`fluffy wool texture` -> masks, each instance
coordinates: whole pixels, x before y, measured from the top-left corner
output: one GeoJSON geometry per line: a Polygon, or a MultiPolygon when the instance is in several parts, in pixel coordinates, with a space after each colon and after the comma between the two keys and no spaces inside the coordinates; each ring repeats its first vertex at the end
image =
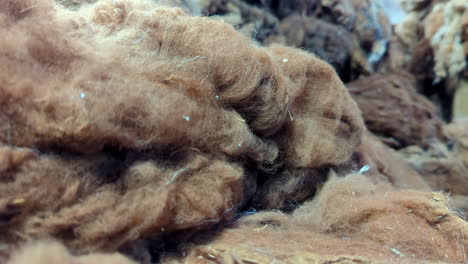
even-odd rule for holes
{"type": "Polygon", "coordinates": [[[350,64],[353,47],[353,43],[352,34],[346,30],[344,28],[313,17],[305,17],[301,14],[290,15],[281,22],[280,27],[280,33],[284,36],[286,44],[298,47],[302,47],[307,50],[312,52],[321,58],[332,64],[339,74],[345,71],[349,71],[350,64]]]}
{"type": "MultiPolygon", "coordinates": [[[[375,183],[386,183],[398,188],[409,189],[430,190],[430,186],[438,190],[447,190],[436,186],[430,185],[426,182],[427,178],[423,177],[425,171],[409,166],[413,163],[404,160],[400,157],[399,153],[382,143],[380,139],[368,131],[364,131],[362,138],[361,143],[356,149],[351,158],[347,163],[340,166],[334,166],[332,169],[339,175],[344,175],[362,170],[368,179],[375,183]]],[[[303,201],[312,197],[320,187],[327,179],[329,168],[322,168],[318,169],[286,169],[279,172],[274,177],[268,178],[255,195],[253,204],[258,208],[265,209],[282,209],[288,211],[296,209],[298,203],[303,201]]],[[[456,189],[463,189],[465,185],[460,183],[456,189]]],[[[438,175],[441,180],[447,180],[444,176],[438,175]]],[[[458,176],[463,175],[458,172],[458,176]]]]}
{"type": "Polygon", "coordinates": [[[232,218],[236,210],[254,195],[256,168],[269,168],[274,161],[284,171],[309,170],[347,162],[362,138],[363,122],[359,110],[331,66],[306,52],[277,45],[269,48],[258,47],[231,26],[219,21],[187,15],[181,9],[162,7],[152,1],[103,0],[99,1],[61,1],[62,5],[49,0],[9,0],[0,2],[0,88],[0,244],[7,243],[13,247],[31,239],[50,237],[61,239],[75,254],[101,250],[113,251],[145,238],[161,238],[182,230],[187,234],[232,218]]]}
{"type": "Polygon", "coordinates": [[[357,108],[332,68],[312,55],[293,49],[276,46],[269,49],[257,47],[227,24],[205,18],[190,17],[180,10],[159,8],[149,1],[103,1],[84,7],[79,11],[69,11],[53,5],[50,0],[2,2],[2,33],[6,36],[1,41],[3,66],[1,76],[1,101],[4,110],[0,113],[1,125],[1,141],[17,146],[48,148],[60,147],[83,153],[95,153],[110,145],[139,150],[194,147],[235,157],[249,157],[259,162],[275,160],[278,153],[276,144],[268,142],[259,137],[274,134],[283,126],[282,138],[287,138],[286,142],[278,142],[279,148],[284,150],[283,157],[291,167],[317,167],[324,163],[338,164],[347,160],[360,138],[362,122],[357,108]]]}
{"type": "Polygon", "coordinates": [[[384,61],[391,35],[391,23],[376,0],[315,0],[311,1],[297,0],[284,1],[270,0],[254,1],[226,0],[202,0],[203,14],[212,15],[233,24],[246,34],[266,45],[273,43],[286,43],[312,52],[335,67],[342,80],[347,81],[355,79],[362,75],[367,75],[375,72],[380,68],[379,64],[384,61]],[[253,4],[261,2],[261,5],[253,4]]]}
{"type": "MultiPolygon", "coordinates": [[[[466,223],[447,208],[447,197],[439,193],[394,189],[390,186],[428,188],[421,177],[395,157],[387,147],[365,132],[360,111],[331,66],[304,51],[279,45],[259,47],[228,24],[205,17],[192,17],[179,8],[163,7],[153,1],[107,0],[62,0],[6,0],[0,2],[0,210],[0,257],[16,252],[9,264],[20,264],[40,259],[49,263],[133,263],[120,255],[85,255],[94,252],[138,249],[139,242],[175,240],[184,252],[181,256],[163,256],[162,262],[189,263],[223,262],[238,263],[304,262],[308,260],[355,262],[375,261],[412,263],[422,260],[454,262],[464,260],[468,235],[466,223]],[[309,198],[317,190],[317,197],[301,206],[290,215],[274,211],[255,214],[234,222],[237,211],[250,200],[264,208],[285,208],[290,202],[309,198]],[[332,179],[321,189],[319,182],[326,180],[328,168],[336,168],[343,175],[349,174],[350,165],[372,166],[365,174],[332,179]],[[200,231],[220,223],[233,224],[231,228],[205,234],[204,245],[182,244],[188,236],[198,238],[200,231]],[[68,248],[52,243],[35,244],[19,250],[28,240],[56,238],[68,248]]],[[[364,56],[381,55],[385,35],[364,56]]]]}
{"type": "Polygon", "coordinates": [[[456,156],[462,161],[464,165],[468,167],[468,122],[464,122],[456,124],[451,124],[444,127],[444,132],[447,136],[449,138],[455,142],[453,148],[456,156]]]}
{"type": "Polygon", "coordinates": [[[413,71],[423,79],[426,78],[437,84],[443,81],[448,91],[445,92],[452,94],[459,78],[466,69],[466,59],[468,55],[468,8],[465,0],[441,1],[424,0],[412,1],[403,1],[403,3],[409,13],[402,23],[396,26],[396,34],[405,47],[406,59],[412,61],[410,65],[413,71]],[[432,69],[430,72],[426,69],[432,69]]]}
{"type": "Polygon", "coordinates": [[[167,257],[163,263],[269,263],[275,262],[282,263],[427,263],[432,260],[452,263],[465,261],[468,239],[468,225],[447,207],[448,198],[440,193],[417,191],[397,191],[387,184],[374,185],[362,175],[356,174],[340,178],[335,178],[328,182],[314,200],[301,206],[291,215],[275,212],[263,212],[240,219],[234,227],[225,230],[207,245],[195,246],[186,250],[187,257],[167,257]]]}
{"type": "Polygon", "coordinates": [[[118,161],[104,155],[99,154],[83,158],[71,156],[60,157],[55,155],[37,154],[29,150],[1,147],[0,153],[7,158],[1,162],[0,194],[0,230],[1,234],[0,242],[14,245],[19,244],[26,239],[53,237],[59,238],[77,252],[90,252],[98,249],[115,250],[132,242],[152,236],[159,236],[179,230],[194,230],[210,226],[224,219],[230,219],[239,205],[248,186],[243,185],[247,178],[240,166],[196,152],[173,155],[169,161],[161,157],[146,157],[146,160],[133,160],[129,158],[123,161],[118,161]],[[123,169],[119,163],[121,162],[129,164],[123,169]]]}
{"type": "Polygon", "coordinates": [[[347,87],[361,109],[367,128],[383,138],[385,142],[396,147],[411,145],[427,146],[443,138],[441,130],[443,123],[435,106],[427,99],[423,96],[417,93],[414,84],[414,80],[407,74],[399,73],[385,75],[378,74],[349,83],[347,87]]]}
{"type": "MultiPolygon", "coordinates": [[[[421,175],[416,171],[406,164],[404,160],[392,149],[384,144],[376,137],[369,132],[366,132],[363,137],[361,145],[358,148],[353,158],[353,159],[358,166],[355,170],[357,171],[361,168],[365,166],[369,167],[365,174],[374,183],[386,183],[402,189],[410,189],[429,190],[429,186],[421,175]]],[[[339,174],[343,175],[350,172],[345,171],[339,174]]]]}
{"type": "MultiPolygon", "coordinates": [[[[424,179],[430,186],[433,190],[442,190],[455,195],[468,195],[468,191],[466,187],[468,184],[468,155],[467,140],[468,136],[466,123],[456,123],[445,126],[443,130],[445,135],[449,138],[452,143],[452,147],[448,148],[445,144],[439,143],[433,144],[425,150],[418,146],[410,146],[399,151],[404,157],[406,162],[420,174],[423,175],[424,179]]],[[[462,208],[467,205],[461,204],[462,208]]]]}
{"type": "Polygon", "coordinates": [[[465,43],[468,42],[468,6],[465,0],[454,0],[443,3],[436,3],[425,20],[424,31],[424,37],[430,40],[431,45],[434,51],[434,56],[435,60],[434,71],[438,78],[448,78],[452,76],[456,76],[466,68],[466,58],[468,55],[468,45],[465,43]]]}

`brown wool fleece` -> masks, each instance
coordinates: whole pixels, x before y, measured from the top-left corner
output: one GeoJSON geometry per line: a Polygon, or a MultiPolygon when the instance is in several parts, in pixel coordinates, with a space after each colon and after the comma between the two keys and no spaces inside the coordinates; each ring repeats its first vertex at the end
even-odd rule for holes
{"type": "Polygon", "coordinates": [[[0,216],[1,242],[14,245],[23,241],[33,239],[53,236],[59,238],[77,252],[89,252],[97,249],[114,250],[131,242],[150,236],[156,236],[180,230],[205,228],[225,219],[230,219],[243,198],[245,177],[242,167],[209,156],[196,153],[189,153],[173,158],[172,162],[156,159],[135,162],[126,169],[117,180],[105,179],[105,171],[110,171],[115,164],[103,155],[95,155],[88,158],[65,158],[52,155],[40,155],[32,158],[17,152],[26,150],[13,150],[4,147],[0,149],[3,153],[9,151],[9,156],[25,156],[20,163],[1,164],[5,170],[1,171],[0,186],[0,216]]]}
{"type": "Polygon", "coordinates": [[[447,207],[448,198],[440,193],[409,190],[399,191],[387,184],[374,185],[365,176],[353,174],[342,178],[333,178],[326,184],[315,199],[302,205],[291,216],[278,212],[261,212],[240,219],[234,227],[225,230],[207,244],[186,247],[186,257],[166,257],[161,263],[275,263],[360,263],[463,263],[468,243],[468,224],[447,207]]]}
{"type": "Polygon", "coordinates": [[[386,138],[390,145],[397,147],[401,147],[409,145],[416,145],[427,146],[443,138],[442,133],[442,128],[443,122],[435,106],[427,99],[423,96],[418,94],[412,78],[407,74],[400,74],[395,73],[386,75],[378,74],[349,83],[347,86],[351,94],[358,104],[363,113],[363,117],[367,128],[378,135],[386,138]]]}
{"type": "Polygon", "coordinates": [[[375,136],[368,131],[365,131],[361,143],[357,149],[355,157],[359,164],[359,168],[368,165],[370,170],[364,174],[375,183],[390,183],[397,188],[406,189],[410,189],[429,190],[429,186],[422,176],[412,167],[405,163],[405,160],[394,150],[384,144],[375,136]]]}
{"type": "Polygon", "coordinates": [[[0,73],[0,102],[3,106],[0,115],[0,140],[17,146],[50,148],[59,147],[83,153],[97,153],[107,144],[132,149],[175,149],[183,147],[193,147],[237,157],[245,156],[261,162],[274,160],[277,156],[277,144],[285,152],[284,156],[290,166],[301,167],[316,167],[326,163],[341,163],[346,160],[359,141],[362,125],[359,111],[334,71],[329,65],[304,52],[284,47],[260,48],[228,25],[211,19],[188,16],[179,9],[161,8],[147,1],[100,1],[76,11],[67,10],[47,0],[2,1],[0,17],[4,38],[0,41],[2,65],[0,73]],[[279,132],[286,142],[267,143],[261,136],[274,134],[279,132]]]}
{"type": "Polygon", "coordinates": [[[149,237],[158,237],[180,231],[188,233],[231,219],[237,208],[251,198],[256,187],[251,167],[277,162],[289,171],[313,169],[346,162],[359,144],[364,125],[357,106],[331,66],[306,52],[281,46],[259,47],[228,24],[205,17],[193,17],[176,8],[162,7],[151,1],[104,0],[98,1],[61,1],[63,6],[51,0],[8,0],[0,2],[0,208],[0,244],[20,245],[26,240],[53,237],[61,240],[74,252],[85,253],[97,250],[114,250],[149,237]]]}

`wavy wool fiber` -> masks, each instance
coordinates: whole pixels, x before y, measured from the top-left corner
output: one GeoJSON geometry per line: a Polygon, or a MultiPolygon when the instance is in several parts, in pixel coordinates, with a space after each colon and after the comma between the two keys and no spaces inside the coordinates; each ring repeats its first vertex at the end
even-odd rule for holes
{"type": "Polygon", "coordinates": [[[418,94],[413,84],[412,78],[404,74],[376,74],[372,76],[351,82],[347,86],[349,90],[361,109],[367,128],[378,135],[386,139],[389,144],[395,147],[400,147],[410,145],[416,145],[427,146],[443,138],[441,130],[443,123],[435,106],[423,96],[418,94]]]}
{"type": "Polygon", "coordinates": [[[111,251],[138,240],[153,236],[158,236],[184,229],[188,231],[208,227],[218,222],[232,217],[236,208],[242,201],[244,193],[248,194],[244,171],[240,166],[199,153],[186,153],[172,156],[171,162],[157,157],[146,157],[146,160],[133,160],[129,158],[123,162],[128,164],[125,168],[119,167],[120,162],[105,155],[98,154],[84,158],[39,154],[26,150],[18,150],[2,147],[0,153],[10,158],[1,162],[0,195],[0,243],[14,246],[26,238],[33,239],[53,236],[60,239],[77,252],[90,252],[98,249],[111,251]]]}
{"type": "Polygon", "coordinates": [[[355,157],[358,162],[360,168],[361,168],[367,165],[369,168],[366,174],[374,183],[390,183],[392,186],[403,189],[409,189],[430,190],[429,186],[422,176],[415,170],[405,163],[404,159],[398,155],[398,153],[380,141],[377,137],[366,131],[363,136],[361,145],[359,146],[355,157]]]}
{"type": "Polygon", "coordinates": [[[197,147],[205,151],[221,153],[237,157],[247,156],[259,162],[275,160],[278,151],[275,143],[268,143],[260,137],[273,134],[286,124],[287,142],[279,142],[285,158],[292,167],[311,167],[344,162],[358,143],[362,127],[359,111],[332,68],[309,54],[292,49],[276,47],[270,49],[257,47],[227,24],[209,19],[188,16],[179,9],[159,8],[149,1],[102,1],[82,8],[79,12],[62,9],[45,0],[37,1],[2,1],[2,58],[0,103],[4,106],[0,113],[1,127],[0,140],[17,146],[46,148],[59,147],[85,153],[98,153],[104,146],[111,145],[133,149],[197,147]]]}
{"type": "Polygon", "coordinates": [[[237,208],[253,196],[255,188],[253,168],[274,163],[292,171],[341,164],[348,160],[360,141],[363,125],[359,110],[331,66],[304,51],[280,46],[261,48],[225,23],[207,18],[189,16],[180,9],[162,7],[152,1],[103,0],[99,1],[59,1],[63,6],[49,0],[8,0],[0,2],[0,201],[0,256],[5,244],[13,248],[30,239],[52,237],[61,240],[74,252],[112,251],[146,238],[159,238],[182,230],[187,234],[232,218],[237,208]]]}
{"type": "Polygon", "coordinates": [[[289,215],[278,212],[262,212],[242,218],[231,228],[226,229],[207,244],[187,247],[185,257],[166,256],[161,263],[296,263],[369,263],[463,263],[466,259],[468,236],[468,224],[448,208],[448,198],[440,193],[409,190],[399,191],[387,184],[375,185],[363,176],[354,174],[341,178],[334,178],[327,183],[313,201],[307,202],[289,215]]]}

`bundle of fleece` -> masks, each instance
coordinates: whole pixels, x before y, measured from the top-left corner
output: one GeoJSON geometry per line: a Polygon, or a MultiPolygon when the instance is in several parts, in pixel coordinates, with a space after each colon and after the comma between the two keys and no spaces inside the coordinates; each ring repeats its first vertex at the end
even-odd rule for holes
{"type": "Polygon", "coordinates": [[[63,2],[65,6],[58,5],[51,0],[7,0],[0,3],[0,152],[0,245],[7,245],[8,251],[30,239],[49,237],[60,239],[75,252],[90,252],[98,249],[112,251],[146,238],[158,238],[183,230],[185,234],[231,219],[237,209],[254,195],[256,170],[278,164],[283,171],[308,170],[346,163],[360,141],[363,125],[359,110],[331,66],[304,51],[280,46],[261,48],[223,22],[186,15],[181,9],[160,7],[152,1],[111,0],[63,2]]]}
{"type": "Polygon", "coordinates": [[[28,150],[20,150],[3,147],[0,152],[8,164],[3,163],[0,206],[2,235],[1,242],[12,246],[26,238],[43,238],[54,237],[60,239],[78,252],[89,252],[97,250],[114,250],[126,244],[154,234],[163,234],[185,229],[195,229],[210,226],[233,215],[236,206],[240,203],[247,188],[244,184],[248,179],[241,167],[210,155],[197,153],[187,153],[172,156],[170,161],[160,157],[146,157],[146,160],[125,160],[130,163],[126,168],[119,168],[119,162],[102,154],[98,154],[86,157],[50,154],[39,155],[28,150]]]}
{"type": "MultiPolygon", "coordinates": [[[[454,123],[445,126],[443,130],[446,137],[450,139],[451,147],[441,143],[435,143],[426,149],[416,146],[412,146],[399,150],[400,154],[405,157],[407,163],[424,177],[425,181],[430,185],[432,189],[441,190],[445,191],[454,195],[461,195],[468,196],[468,191],[466,187],[468,184],[468,151],[467,144],[468,135],[467,124],[459,123],[454,123]]],[[[465,208],[468,204],[466,203],[460,206],[465,208]]]]}
{"type": "Polygon", "coordinates": [[[400,148],[409,145],[427,146],[443,139],[442,130],[443,121],[439,117],[440,115],[435,106],[426,98],[416,92],[414,81],[411,75],[400,72],[386,75],[378,74],[348,83],[347,86],[350,92],[362,111],[365,122],[368,129],[380,136],[382,140],[393,147],[400,148]]]}
{"type": "Polygon", "coordinates": [[[159,8],[150,2],[104,1],[72,11],[55,6],[49,0],[38,1],[7,1],[2,3],[2,30],[6,37],[1,40],[3,67],[1,75],[2,113],[1,141],[16,146],[46,149],[60,148],[86,154],[99,152],[106,146],[140,150],[151,149],[165,150],[192,147],[233,157],[249,157],[259,163],[276,159],[278,148],[284,149],[284,158],[290,165],[300,167],[314,167],[323,163],[337,164],[346,160],[359,141],[362,122],[356,106],[331,67],[309,54],[293,49],[276,46],[268,49],[257,47],[227,24],[205,18],[190,17],[177,9],[159,8]],[[268,143],[265,137],[274,135],[281,127],[290,136],[286,142],[268,143]],[[302,150],[304,141],[310,145],[302,150]]]}
{"type": "MultiPolygon", "coordinates": [[[[359,165],[354,169],[357,171],[363,168],[368,168],[365,175],[374,183],[383,183],[390,184],[395,187],[403,189],[411,189],[428,190],[429,186],[420,174],[405,163],[398,153],[383,143],[375,136],[369,132],[365,132],[362,139],[362,142],[353,156],[352,163],[359,165]]],[[[341,171],[340,176],[350,172],[345,171],[341,171]]]]}
{"type": "Polygon", "coordinates": [[[466,3],[464,0],[444,1],[417,1],[403,0],[402,5],[408,13],[405,19],[396,28],[396,33],[400,41],[404,46],[408,56],[407,62],[411,61],[410,67],[418,73],[423,74],[423,70],[426,69],[425,77],[436,79],[437,82],[447,79],[452,83],[459,77],[459,73],[466,69],[466,63],[465,59],[468,54],[467,41],[468,16],[466,3]],[[424,58],[424,54],[423,50],[429,51],[431,56],[424,58]],[[427,71],[428,68],[432,70],[427,71]]]}
{"type": "Polygon", "coordinates": [[[395,31],[402,52],[400,67],[407,69],[415,75],[420,83],[421,91],[434,98],[433,100],[447,111],[446,117],[453,117],[453,120],[466,118],[466,110],[456,102],[462,100],[458,97],[466,98],[466,93],[468,47],[468,6],[465,0],[437,1],[433,0],[421,1],[403,0],[402,3],[408,14],[400,24],[396,26],[395,31]]]}
{"type": "Polygon", "coordinates": [[[236,26],[243,32],[265,45],[273,43],[284,43],[306,49],[334,66],[341,78],[348,81],[360,76],[374,73],[380,68],[379,64],[383,62],[391,36],[391,24],[385,13],[376,0],[274,0],[251,1],[231,0],[227,1],[213,0],[201,0],[202,13],[218,17],[236,26]]]}
{"type": "Polygon", "coordinates": [[[440,193],[407,190],[403,191],[395,190],[390,184],[381,184],[375,185],[362,175],[356,174],[340,178],[335,178],[328,182],[314,200],[306,203],[300,207],[290,216],[279,212],[262,212],[243,218],[205,245],[186,245],[185,257],[166,256],[161,263],[324,263],[463,263],[466,259],[466,253],[468,249],[468,224],[447,206],[448,197],[440,193]]]}

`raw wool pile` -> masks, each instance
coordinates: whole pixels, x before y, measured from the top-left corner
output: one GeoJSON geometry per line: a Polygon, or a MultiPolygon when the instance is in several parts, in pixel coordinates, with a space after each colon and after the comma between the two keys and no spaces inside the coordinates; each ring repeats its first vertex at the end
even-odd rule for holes
{"type": "MultiPolygon", "coordinates": [[[[360,112],[331,66],[306,52],[276,45],[269,48],[258,47],[231,26],[216,20],[189,16],[180,9],[163,8],[151,1],[104,0],[95,2],[78,1],[76,5],[57,5],[51,0],[9,0],[0,2],[0,106],[0,237],[1,253],[6,254],[27,240],[48,237],[58,238],[74,252],[113,251],[147,238],[160,239],[182,233],[186,236],[198,230],[232,218],[238,208],[254,195],[257,170],[274,179],[276,172],[310,170],[346,163],[360,142],[363,126],[360,112]],[[282,168],[263,173],[273,162],[282,168]]],[[[260,195],[259,200],[268,199],[268,195],[260,195]]]]}
{"type": "Polygon", "coordinates": [[[297,209],[291,216],[278,212],[262,212],[243,218],[232,227],[224,230],[208,244],[191,247],[185,253],[185,257],[166,256],[161,263],[380,263],[422,263],[441,262],[454,263],[463,262],[466,256],[468,237],[468,225],[447,207],[448,198],[440,193],[407,190],[399,192],[386,184],[374,185],[361,175],[355,174],[329,181],[314,200],[306,203],[297,209]]]}
{"type": "MultiPolygon", "coordinates": [[[[311,197],[315,194],[317,187],[321,184],[326,181],[328,168],[312,169],[307,169],[286,169],[276,173],[275,177],[269,177],[254,196],[252,205],[258,209],[280,209],[284,211],[291,211],[295,209],[299,203],[311,197]]],[[[343,167],[349,170],[350,166],[346,163],[343,167]]]]}
{"type": "Polygon", "coordinates": [[[433,189],[446,191],[450,193],[468,195],[468,191],[466,187],[468,183],[468,169],[455,154],[448,149],[444,144],[436,143],[426,150],[416,146],[412,146],[402,149],[399,151],[405,159],[406,162],[420,174],[421,174],[433,189]]]}
{"type": "MultiPolygon", "coordinates": [[[[386,145],[378,138],[367,131],[363,136],[362,141],[356,152],[353,156],[352,161],[355,165],[354,170],[357,171],[363,168],[369,168],[365,174],[369,180],[376,184],[383,183],[391,184],[393,186],[400,189],[410,189],[429,190],[429,186],[421,175],[405,163],[405,162],[398,153],[386,145]]],[[[350,172],[348,171],[338,171],[341,176],[350,172]]]]}
{"type": "Polygon", "coordinates": [[[389,62],[393,65],[392,69],[406,69],[416,77],[418,90],[430,98],[433,103],[439,107],[445,120],[453,123],[443,128],[444,137],[449,141],[434,141],[427,145],[414,143],[399,151],[409,165],[421,175],[433,190],[443,190],[451,193],[453,198],[451,204],[465,212],[468,212],[468,200],[465,186],[468,182],[468,168],[466,160],[466,121],[468,117],[468,111],[465,103],[468,96],[467,67],[466,63],[468,52],[468,7],[466,1],[462,1],[401,0],[402,5],[408,13],[406,17],[395,29],[395,37],[390,46],[389,62]]]}
{"type": "Polygon", "coordinates": [[[258,136],[273,136],[280,128],[292,137],[278,144],[288,165],[298,167],[317,167],[324,163],[337,164],[345,162],[359,141],[362,125],[360,112],[331,67],[311,55],[294,49],[277,46],[268,49],[258,48],[228,25],[208,19],[188,16],[176,9],[156,9],[152,3],[102,1],[77,13],[57,8],[56,15],[44,5],[50,1],[43,1],[38,7],[23,11],[22,2],[6,2],[4,19],[6,37],[2,42],[5,64],[10,65],[2,71],[2,124],[0,138],[3,142],[22,147],[61,148],[83,153],[96,153],[109,146],[141,150],[156,148],[160,150],[192,147],[233,157],[248,157],[259,163],[274,161],[278,152],[275,142],[270,143],[258,136]],[[6,54],[22,44],[25,48],[11,56],[6,54]],[[76,37],[73,42],[62,36],[61,30],[68,32],[66,37],[76,37]],[[41,28],[42,35],[34,34],[33,27],[41,28]],[[306,140],[312,145],[304,150],[302,145],[306,140]],[[29,20],[33,25],[25,27],[29,20]],[[53,27],[55,22],[61,26],[53,27]]]}
{"type": "Polygon", "coordinates": [[[432,8],[430,13],[425,20],[424,31],[424,38],[428,39],[434,52],[434,56],[435,64],[433,68],[436,78],[443,79],[451,78],[451,76],[456,77],[458,74],[466,69],[466,58],[468,55],[468,4],[462,0],[455,0],[444,3],[436,3],[432,8]]]}
{"type": "Polygon", "coordinates": [[[468,167],[468,122],[455,123],[448,125],[444,128],[444,132],[454,143],[453,147],[455,155],[460,158],[464,165],[468,167]]]}
{"type": "Polygon", "coordinates": [[[449,112],[453,112],[454,119],[461,118],[466,118],[466,115],[461,116],[456,109],[451,110],[453,99],[462,96],[458,94],[465,81],[461,80],[467,78],[466,63],[468,55],[468,6],[465,0],[441,1],[402,1],[403,7],[407,9],[408,15],[396,28],[396,34],[403,53],[401,66],[411,71],[419,79],[422,88],[427,95],[440,97],[442,102],[437,102],[441,105],[444,100],[449,103],[443,105],[449,112]]]}
{"type": "Polygon", "coordinates": [[[391,24],[385,13],[378,4],[378,1],[372,0],[352,0],[346,1],[340,0],[322,1],[325,10],[328,8],[332,10],[332,17],[336,18],[336,23],[340,24],[351,32],[354,46],[352,56],[351,79],[355,79],[362,75],[368,75],[376,72],[379,68],[380,64],[383,60],[391,37],[391,24]]]}
{"type": "MultiPolygon", "coordinates": [[[[226,8],[221,13],[240,12],[242,19],[254,19],[236,29],[218,19],[193,17],[182,10],[198,13],[193,1],[156,2],[143,0],[9,0],[0,2],[0,124],[0,263],[9,258],[12,252],[19,252],[10,259],[11,264],[25,264],[38,257],[49,263],[133,263],[119,255],[74,255],[101,252],[124,252],[141,263],[152,263],[172,242],[183,256],[164,255],[162,263],[269,263],[274,262],[311,263],[413,263],[425,260],[451,262],[464,261],[467,224],[447,208],[447,196],[427,191],[429,185],[422,176],[403,163],[394,152],[365,130],[360,111],[332,67],[307,52],[278,45],[259,47],[243,34],[250,29],[266,28],[255,36],[264,43],[275,42],[289,31],[277,19],[298,19],[297,9],[281,16],[270,1],[272,11],[260,16],[260,9],[240,1],[216,1],[210,8],[226,8]],[[56,244],[36,244],[17,251],[28,241],[45,238],[58,240],[70,250],[56,244]],[[259,213],[245,217],[255,211],[238,213],[245,208],[296,210],[289,215],[275,211],[259,213]],[[342,179],[334,177],[321,188],[331,168],[345,176],[353,170],[366,175],[349,175],[342,179]],[[299,203],[317,193],[318,197],[297,208],[299,203]],[[421,191],[397,190],[393,188],[417,188],[421,191]],[[167,8],[168,3],[182,8],[167,8]]],[[[303,1],[304,21],[314,21],[324,27],[319,36],[304,36],[303,43],[313,40],[310,47],[331,46],[319,40],[336,33],[333,28],[343,28],[353,36],[353,55],[340,57],[352,60],[354,77],[378,70],[388,40],[386,20],[375,6],[356,1],[303,1]]],[[[422,106],[407,106],[413,118],[403,135],[392,129],[391,135],[412,144],[429,144],[418,133],[433,137],[438,134],[439,122],[432,107],[407,89],[400,98],[415,98],[422,106]],[[420,127],[420,120],[431,121],[426,129],[420,127]]],[[[378,97],[369,92],[363,94],[369,99],[378,97]]],[[[394,121],[401,117],[401,113],[392,113],[394,121]]],[[[452,132],[452,138],[461,138],[459,132],[452,132]]],[[[463,150],[457,142],[457,154],[463,150]]],[[[223,16],[226,20],[239,18],[223,16]]],[[[409,87],[403,80],[400,86],[409,87]]]]}
{"type": "Polygon", "coordinates": [[[219,19],[234,26],[238,31],[260,43],[271,43],[274,38],[278,35],[279,29],[279,19],[269,12],[268,12],[263,8],[254,6],[241,0],[200,0],[200,5],[203,15],[211,16],[214,19],[219,19]]]}
{"type": "Polygon", "coordinates": [[[378,70],[386,52],[388,44],[391,38],[391,23],[376,0],[322,0],[306,1],[302,0],[258,1],[239,1],[205,0],[201,2],[203,13],[217,17],[231,23],[250,36],[264,44],[283,43],[305,49],[315,54],[322,59],[333,65],[337,72],[344,81],[356,79],[361,75],[368,75],[378,70]],[[251,6],[244,2],[253,3],[251,6]]]}
{"type": "Polygon", "coordinates": [[[440,115],[431,102],[423,96],[417,93],[411,75],[400,73],[401,74],[377,74],[347,84],[348,89],[362,111],[366,126],[370,130],[381,137],[388,144],[395,148],[400,148],[409,145],[427,146],[442,139],[442,128],[443,122],[439,117],[440,115]]]}
{"type": "Polygon", "coordinates": [[[280,32],[285,39],[285,43],[297,47],[302,47],[312,52],[332,65],[337,70],[338,74],[342,73],[342,75],[349,70],[351,66],[353,47],[353,42],[351,33],[341,27],[317,18],[297,14],[295,15],[291,15],[284,19],[280,26],[280,32]]]}
{"type": "MultiPolygon", "coordinates": [[[[468,196],[468,191],[466,187],[468,184],[468,173],[467,124],[461,123],[457,124],[456,123],[445,126],[443,130],[446,137],[450,139],[452,145],[450,150],[445,144],[439,143],[435,143],[425,150],[418,146],[410,146],[399,151],[404,156],[407,163],[424,177],[432,189],[443,190],[454,195],[459,195],[468,196]]],[[[461,207],[468,208],[468,204],[461,204],[461,207]]]]}
{"type": "MultiPolygon", "coordinates": [[[[374,183],[386,183],[398,188],[409,189],[430,190],[430,187],[425,178],[402,159],[400,154],[382,142],[379,138],[375,136],[369,131],[365,131],[362,137],[360,145],[356,149],[351,158],[348,162],[340,166],[334,166],[333,169],[340,175],[345,175],[353,171],[358,171],[362,170],[366,171],[366,176],[374,183]]],[[[267,179],[255,195],[253,201],[253,206],[258,209],[280,209],[284,211],[289,212],[297,208],[300,202],[312,197],[320,187],[327,179],[328,168],[320,168],[316,169],[286,169],[267,179]]],[[[439,186],[430,186],[437,190],[444,190],[439,186]]],[[[463,188],[464,184],[458,187],[463,188]]]]}
{"type": "Polygon", "coordinates": [[[111,251],[154,234],[163,234],[183,230],[194,230],[210,226],[222,220],[232,218],[236,206],[242,202],[244,192],[248,195],[250,190],[244,184],[248,179],[241,167],[205,154],[191,153],[171,157],[170,161],[161,157],[119,160],[114,160],[103,153],[85,157],[78,157],[69,155],[37,154],[28,150],[3,147],[1,151],[2,157],[0,213],[1,217],[1,243],[9,245],[5,250],[10,250],[25,239],[54,237],[59,239],[78,252],[91,252],[99,249],[111,251]],[[121,163],[128,163],[127,168],[122,168],[121,163]]]}

